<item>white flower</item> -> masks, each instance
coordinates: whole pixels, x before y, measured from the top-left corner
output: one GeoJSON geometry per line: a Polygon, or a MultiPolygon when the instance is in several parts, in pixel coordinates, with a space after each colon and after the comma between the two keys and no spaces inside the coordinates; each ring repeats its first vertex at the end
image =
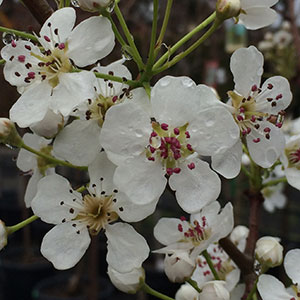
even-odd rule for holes
{"type": "Polygon", "coordinates": [[[164,190],[167,183],[167,175],[171,189],[176,191],[176,197],[179,204],[184,210],[190,213],[198,211],[204,206],[217,198],[220,191],[220,181],[217,175],[210,169],[208,164],[198,158],[198,154],[205,155],[222,152],[235,143],[239,135],[236,124],[232,120],[231,115],[225,110],[209,87],[202,85],[198,86],[190,79],[186,77],[174,77],[166,76],[157,82],[151,93],[151,103],[143,89],[133,90],[131,100],[112,107],[107,113],[100,137],[102,145],[111,160],[118,165],[114,177],[114,181],[120,190],[124,191],[133,203],[147,203],[160,196],[164,190]]]}
{"type": "MultiPolygon", "coordinates": [[[[27,174],[32,175],[28,182],[25,193],[24,198],[25,203],[26,207],[30,207],[32,200],[36,194],[37,190],[37,185],[40,179],[47,175],[55,173],[54,168],[51,168],[51,165],[44,159],[22,148],[19,152],[16,163],[17,167],[27,174]]],[[[31,133],[27,133],[23,136],[23,140],[25,144],[38,151],[40,151],[46,154],[51,155],[52,148],[50,145],[51,141],[31,133]]]]}
{"type": "Polygon", "coordinates": [[[225,282],[223,281],[217,280],[219,281],[212,281],[205,283],[203,287],[202,286],[202,291],[200,294],[200,299],[203,300],[228,300],[230,299],[230,295],[226,288],[225,287],[225,282]]]}
{"type": "Polygon", "coordinates": [[[284,183],[280,183],[274,186],[269,186],[262,189],[261,193],[263,194],[264,200],[263,205],[266,210],[271,213],[273,213],[277,207],[279,210],[285,206],[287,202],[287,198],[285,194],[283,193],[284,187],[284,183]]]}
{"type": "MultiPolygon", "coordinates": [[[[88,165],[95,159],[97,154],[101,151],[101,147],[100,134],[102,125],[104,121],[106,112],[110,107],[123,101],[126,97],[128,86],[125,84],[109,81],[102,79],[97,79],[95,82],[95,95],[74,109],[74,114],[80,117],[80,119],[75,120],[61,131],[54,141],[53,149],[55,156],[59,157],[77,165],[88,165]]],[[[101,66],[92,69],[92,71],[118,76],[122,78],[131,79],[131,75],[128,69],[123,65],[123,61],[121,60],[113,63],[105,67],[101,66]]]]}
{"type": "Polygon", "coordinates": [[[280,158],[280,162],[281,161],[284,168],[284,172],[288,182],[290,185],[299,190],[300,190],[300,135],[296,135],[298,136],[293,136],[287,144],[280,158]]]}
{"type": "Polygon", "coordinates": [[[198,300],[199,294],[195,289],[194,287],[193,287],[189,284],[183,284],[176,293],[175,298],[175,300],[198,300]]]}
{"type": "Polygon", "coordinates": [[[179,250],[177,251],[176,251],[172,254],[166,254],[164,262],[164,267],[165,273],[171,282],[178,282],[180,283],[185,281],[190,278],[196,266],[195,260],[191,259],[188,252],[183,250],[179,250]]]}
{"type": "Polygon", "coordinates": [[[0,220],[0,250],[2,250],[7,244],[7,232],[4,222],[0,220]]]}
{"type": "Polygon", "coordinates": [[[94,11],[98,11],[111,5],[113,5],[113,2],[116,0],[77,0],[77,2],[80,7],[81,8],[85,10],[93,12],[94,11]]]}
{"type": "MultiPolygon", "coordinates": [[[[285,145],[285,140],[283,134],[280,129],[282,125],[281,121],[275,123],[271,123],[270,118],[273,114],[276,116],[290,104],[292,97],[289,84],[287,80],[280,76],[269,77],[260,88],[261,76],[263,73],[263,56],[253,45],[248,48],[241,48],[234,52],[231,58],[230,67],[234,77],[235,87],[234,91],[228,92],[230,99],[228,103],[224,104],[232,114],[234,119],[240,130],[241,134],[246,140],[250,155],[255,163],[264,168],[271,167],[276,161],[283,150],[285,145]]],[[[216,155],[212,156],[212,165],[214,169],[227,178],[233,178],[239,173],[240,169],[242,153],[242,143],[239,139],[236,144],[224,154],[216,155]]]]}
{"type": "Polygon", "coordinates": [[[108,271],[107,272],[111,281],[115,286],[117,288],[125,293],[130,293],[132,294],[137,292],[140,288],[140,282],[145,279],[145,273],[143,268],[142,267],[138,268],[135,268],[129,272],[122,273],[115,270],[109,265],[108,267],[108,271]]]}
{"type": "Polygon", "coordinates": [[[244,25],[247,29],[254,30],[262,28],[270,25],[276,20],[277,16],[276,11],[270,8],[270,7],[276,4],[279,0],[251,0],[253,1],[245,0],[240,0],[241,4],[241,12],[238,18],[239,19],[239,23],[244,25]]]}
{"type": "Polygon", "coordinates": [[[257,287],[260,294],[263,300],[294,300],[298,299],[298,296],[300,292],[300,258],[300,249],[293,249],[288,252],[285,257],[284,262],[284,267],[286,272],[288,276],[292,281],[294,285],[292,285],[292,289],[286,289],[282,283],[278,279],[273,276],[269,275],[260,275],[257,287]]]}
{"type": "Polygon", "coordinates": [[[10,110],[10,117],[21,127],[26,127],[42,120],[50,107],[55,113],[59,112],[64,116],[68,116],[74,107],[94,95],[93,84],[94,78],[93,72],[85,71],[72,73],[72,60],[76,66],[83,67],[93,63],[110,53],[114,45],[114,35],[109,21],[103,17],[95,16],[85,20],[73,29],[76,17],[74,8],[64,8],[56,11],[47,19],[40,32],[39,42],[43,50],[29,41],[23,40],[13,41],[1,50],[2,58],[6,60],[4,71],[5,80],[18,87],[19,91],[24,91],[19,99],[10,110]]]}
{"type": "Polygon", "coordinates": [[[265,236],[256,241],[256,245],[255,252],[256,258],[262,265],[266,265],[270,267],[274,267],[279,265],[282,263],[283,255],[283,248],[280,244],[277,238],[272,237],[268,236],[265,236]]]}
{"type": "MultiPolygon", "coordinates": [[[[220,246],[215,244],[211,244],[207,249],[207,251],[210,256],[215,269],[220,279],[225,282],[225,286],[228,291],[232,291],[237,284],[240,278],[240,271],[238,268],[226,253],[220,246]]],[[[206,282],[214,280],[214,276],[211,271],[208,265],[206,259],[202,256],[197,257],[197,266],[193,274],[192,279],[196,281],[199,288],[201,289],[206,282]]]]}
{"type": "Polygon", "coordinates": [[[95,235],[104,229],[108,242],[108,248],[107,261],[111,268],[122,273],[132,272],[134,268],[140,268],[142,263],[148,256],[149,248],[144,238],[136,232],[130,224],[122,223],[109,224],[121,217],[124,221],[139,221],[153,212],[155,205],[142,206],[132,205],[124,194],[118,191],[112,183],[112,177],[115,168],[102,151],[95,162],[89,166],[90,183],[87,194],[83,195],[73,190],[66,179],[58,175],[51,175],[44,178],[39,182],[37,194],[32,202],[32,208],[35,214],[48,223],[57,224],[44,237],[41,247],[41,253],[58,269],[67,269],[73,267],[83,256],[90,243],[90,234],[95,235]]]}
{"type": "Polygon", "coordinates": [[[171,254],[181,249],[181,250],[190,251],[190,255],[191,259],[196,259],[201,252],[208,248],[209,245],[228,235],[231,231],[233,227],[233,209],[231,203],[228,203],[219,214],[220,205],[216,200],[214,202],[204,207],[199,213],[191,215],[190,222],[186,221],[183,217],[181,219],[169,218],[161,218],[154,228],[154,237],[162,244],[167,246],[155,251],[157,253],[167,253],[171,254]]]}

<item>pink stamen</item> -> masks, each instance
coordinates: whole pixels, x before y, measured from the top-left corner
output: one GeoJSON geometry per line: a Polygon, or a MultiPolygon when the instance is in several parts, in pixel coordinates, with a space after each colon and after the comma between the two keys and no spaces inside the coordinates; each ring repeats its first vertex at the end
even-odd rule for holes
{"type": "Polygon", "coordinates": [[[118,96],[114,96],[112,99],[113,104],[114,103],[118,100],[118,96]]]}
{"type": "Polygon", "coordinates": [[[151,134],[151,137],[156,137],[157,135],[157,134],[154,130],[151,134]]]}
{"type": "Polygon", "coordinates": [[[181,221],[186,221],[186,217],[182,216],[180,218],[181,221]]]}
{"type": "Polygon", "coordinates": [[[258,87],[257,89],[257,85],[253,85],[251,89],[253,93],[254,92],[257,91],[258,87]]]}
{"type": "Polygon", "coordinates": [[[255,122],[256,121],[256,117],[253,115],[252,115],[250,120],[252,121],[250,122],[255,122]]]}
{"type": "Polygon", "coordinates": [[[253,139],[253,142],[256,143],[260,142],[260,138],[255,138],[257,139],[253,139]]]}
{"type": "Polygon", "coordinates": [[[23,63],[24,61],[25,63],[25,58],[27,58],[23,55],[19,55],[18,57],[18,61],[23,63]]]}
{"type": "Polygon", "coordinates": [[[264,127],[264,132],[268,133],[272,130],[268,127],[266,127],[265,129],[264,127]]]}
{"type": "Polygon", "coordinates": [[[174,168],[173,171],[174,173],[179,174],[181,171],[181,169],[177,167],[178,168],[174,168]]]}
{"type": "Polygon", "coordinates": [[[11,44],[14,49],[16,47],[16,43],[13,39],[11,43],[11,44]]]}
{"type": "Polygon", "coordinates": [[[162,129],[166,131],[167,129],[168,131],[168,124],[164,123],[162,123],[161,126],[162,129]]]}
{"type": "Polygon", "coordinates": [[[45,35],[44,37],[45,41],[50,42],[51,41],[49,37],[45,35]]]}
{"type": "Polygon", "coordinates": [[[187,144],[187,148],[189,151],[193,151],[193,149],[191,145],[189,144],[187,144]]]}
{"type": "Polygon", "coordinates": [[[59,49],[61,50],[65,49],[65,44],[64,43],[60,43],[58,46],[59,49]]]}
{"type": "Polygon", "coordinates": [[[239,121],[243,121],[244,120],[243,116],[239,115],[237,115],[237,120],[239,121]]]}
{"type": "Polygon", "coordinates": [[[282,98],[283,97],[282,94],[280,94],[276,96],[276,100],[278,100],[282,98]]]}
{"type": "Polygon", "coordinates": [[[182,224],[178,224],[178,230],[179,232],[183,232],[183,228],[182,224]]]}
{"type": "Polygon", "coordinates": [[[167,168],[166,171],[168,175],[172,175],[173,173],[173,169],[171,168],[167,168]]]}
{"type": "Polygon", "coordinates": [[[193,163],[188,164],[188,168],[191,170],[193,170],[195,167],[195,163],[191,162],[193,163]]]}
{"type": "Polygon", "coordinates": [[[188,131],[185,132],[186,138],[190,138],[190,135],[188,131]]]}
{"type": "Polygon", "coordinates": [[[273,87],[273,86],[270,82],[267,87],[268,89],[272,89],[273,87]]]}
{"type": "Polygon", "coordinates": [[[27,74],[30,79],[34,79],[35,77],[35,72],[30,72],[27,74]]]}
{"type": "Polygon", "coordinates": [[[180,134],[180,130],[178,128],[174,128],[174,134],[179,135],[180,134]]]}

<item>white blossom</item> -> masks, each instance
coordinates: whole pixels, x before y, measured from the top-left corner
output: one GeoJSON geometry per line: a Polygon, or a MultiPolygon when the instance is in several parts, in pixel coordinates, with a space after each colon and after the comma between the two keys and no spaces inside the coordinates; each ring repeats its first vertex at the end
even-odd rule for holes
{"type": "Polygon", "coordinates": [[[238,129],[230,114],[220,103],[211,89],[203,85],[196,86],[192,80],[186,77],[174,77],[166,76],[157,82],[151,92],[151,102],[143,89],[133,90],[131,101],[111,107],[107,113],[100,137],[102,145],[111,160],[118,165],[114,178],[116,185],[135,203],[147,203],[160,196],[164,190],[168,180],[171,189],[176,191],[176,197],[179,204],[186,212],[191,213],[198,211],[204,206],[217,198],[220,191],[220,181],[217,175],[211,170],[206,162],[198,158],[198,154],[205,155],[224,152],[236,142],[239,134],[238,129]]]}
{"type": "Polygon", "coordinates": [[[10,110],[10,118],[21,127],[30,126],[42,120],[50,108],[55,113],[60,113],[64,116],[68,116],[74,107],[94,95],[93,85],[94,75],[90,71],[72,72],[73,66],[72,62],[79,67],[85,67],[108,55],[114,47],[114,35],[109,21],[105,17],[95,16],[85,20],[74,28],[76,15],[74,8],[63,8],[56,11],[49,17],[41,28],[38,40],[43,49],[27,40],[12,41],[1,50],[2,58],[6,60],[4,71],[5,79],[11,84],[17,86],[22,95],[10,110]]]}
{"type": "Polygon", "coordinates": [[[90,183],[87,194],[83,195],[73,190],[67,180],[59,175],[52,175],[44,177],[39,183],[37,193],[32,202],[32,208],[35,214],[48,223],[57,225],[47,233],[43,239],[40,252],[58,269],[67,269],[72,267],[82,258],[90,243],[90,234],[95,235],[104,230],[107,237],[108,248],[107,261],[111,268],[122,273],[127,273],[141,267],[142,262],[148,257],[149,248],[144,238],[134,230],[133,226],[121,222],[110,224],[120,217],[126,221],[139,221],[153,212],[155,206],[151,204],[146,206],[132,205],[124,194],[118,191],[112,183],[112,177],[115,168],[103,151],[96,160],[89,167],[90,183]]]}
{"type": "Polygon", "coordinates": [[[195,290],[196,289],[189,284],[188,283],[181,285],[181,286],[177,292],[176,292],[175,296],[175,300],[198,300],[199,298],[199,293],[195,290]]]}
{"type": "Polygon", "coordinates": [[[217,280],[219,281],[212,281],[205,283],[203,287],[202,286],[202,291],[200,294],[200,299],[203,300],[228,300],[230,299],[230,295],[228,291],[225,287],[225,282],[223,281],[217,280]]]}

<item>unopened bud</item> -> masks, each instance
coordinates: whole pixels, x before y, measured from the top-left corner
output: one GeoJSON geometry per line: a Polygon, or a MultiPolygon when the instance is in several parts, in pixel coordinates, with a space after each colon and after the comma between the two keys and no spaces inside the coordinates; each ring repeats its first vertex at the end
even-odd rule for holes
{"type": "Polygon", "coordinates": [[[178,251],[169,256],[170,255],[166,255],[164,262],[165,268],[165,272],[167,276],[171,282],[176,282],[180,283],[185,281],[190,278],[196,266],[196,265],[195,261],[191,259],[188,253],[184,251],[178,251]]]}
{"type": "Polygon", "coordinates": [[[115,0],[77,0],[77,2],[81,9],[86,10],[91,12],[95,12],[100,10],[105,9],[114,5],[115,0]]]}
{"type": "Polygon", "coordinates": [[[0,118],[0,143],[7,144],[12,146],[16,146],[18,147],[22,144],[22,140],[15,127],[15,125],[12,121],[7,118],[0,118]]]}
{"type": "Polygon", "coordinates": [[[246,242],[249,233],[249,229],[245,226],[241,225],[237,225],[233,230],[230,235],[230,240],[237,246],[239,250],[243,252],[245,250],[246,242]]]}
{"type": "Polygon", "coordinates": [[[281,244],[280,246],[279,239],[273,237],[267,236],[259,239],[256,243],[256,247],[255,251],[256,259],[263,265],[269,267],[273,267],[277,266],[281,264],[283,259],[283,248],[281,244]]]}
{"type": "Polygon", "coordinates": [[[4,222],[0,220],[0,250],[2,250],[7,244],[7,230],[4,222]]]}
{"type": "Polygon", "coordinates": [[[219,281],[212,281],[206,282],[202,288],[202,292],[200,294],[200,299],[203,300],[228,300],[230,299],[230,295],[228,291],[225,287],[226,282],[218,280],[219,281]]]}
{"type": "Polygon", "coordinates": [[[180,288],[176,293],[175,298],[175,300],[198,300],[199,293],[196,291],[194,287],[193,287],[189,284],[182,284],[180,288]]]}
{"type": "Polygon", "coordinates": [[[241,9],[241,5],[240,0],[218,0],[216,6],[217,19],[218,18],[223,20],[228,19],[233,17],[237,17],[240,13],[241,9]]]}

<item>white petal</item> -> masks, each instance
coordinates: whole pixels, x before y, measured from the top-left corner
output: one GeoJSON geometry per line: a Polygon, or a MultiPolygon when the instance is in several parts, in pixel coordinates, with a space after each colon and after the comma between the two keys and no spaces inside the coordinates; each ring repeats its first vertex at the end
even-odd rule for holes
{"type": "Polygon", "coordinates": [[[240,0],[242,9],[245,9],[253,7],[270,7],[274,5],[279,1],[277,0],[240,0]]]}
{"type": "Polygon", "coordinates": [[[240,172],[242,160],[243,151],[242,150],[242,145],[240,139],[238,139],[237,143],[231,148],[228,149],[225,153],[217,154],[212,156],[212,168],[227,179],[235,178],[240,172]]]}
{"type": "Polygon", "coordinates": [[[191,161],[187,161],[181,168],[181,172],[178,174],[174,174],[170,177],[169,182],[171,188],[176,191],[176,196],[178,203],[182,208],[185,211],[189,213],[193,213],[198,211],[206,205],[211,202],[217,199],[219,195],[221,187],[221,183],[219,178],[217,174],[209,168],[209,164],[199,159],[194,159],[191,161]],[[194,169],[190,170],[186,164],[192,162],[196,165],[194,169]]]}
{"type": "Polygon", "coordinates": [[[172,244],[177,242],[184,238],[183,233],[178,230],[178,225],[183,223],[180,219],[172,218],[161,218],[155,226],[154,229],[154,235],[155,237],[161,244],[166,245],[172,244]]]}
{"type": "Polygon", "coordinates": [[[125,99],[124,102],[130,102],[135,104],[133,105],[137,105],[150,116],[153,116],[151,103],[149,97],[146,92],[144,88],[140,87],[142,88],[137,88],[131,91],[130,93],[130,97],[125,99]]]}
{"type": "Polygon", "coordinates": [[[152,129],[150,122],[150,116],[140,107],[132,103],[122,103],[112,107],[107,111],[105,121],[102,128],[100,138],[101,144],[107,152],[108,156],[114,163],[118,164],[124,159],[141,154],[145,149],[149,142],[149,139],[152,129]],[[117,161],[109,156],[110,152],[117,155],[117,161]]]}
{"type": "Polygon", "coordinates": [[[249,92],[251,91],[251,87],[254,85],[260,86],[260,82],[263,71],[263,63],[264,59],[262,54],[253,46],[246,48],[241,48],[235,51],[231,57],[230,66],[231,71],[234,77],[235,86],[235,90],[243,96],[247,97],[249,92]]]}
{"type": "MultiPolygon", "coordinates": [[[[54,47],[55,42],[56,43],[64,43],[70,35],[72,30],[75,23],[76,16],[75,11],[73,8],[63,8],[54,12],[45,22],[40,31],[40,36],[43,40],[45,35],[46,36],[51,39],[54,47]],[[57,36],[54,32],[55,29],[58,29],[58,33],[57,36]]],[[[47,45],[46,40],[43,44],[43,45],[47,45]]],[[[49,47],[46,48],[49,49],[49,47]]]]}
{"type": "Polygon", "coordinates": [[[132,270],[131,272],[123,273],[118,272],[115,270],[110,266],[108,266],[108,272],[107,272],[112,283],[114,284],[116,288],[124,292],[125,293],[137,293],[135,292],[139,289],[140,283],[140,279],[145,278],[145,273],[143,268],[137,268],[132,270]]]}
{"type": "Polygon", "coordinates": [[[213,201],[213,202],[205,206],[201,209],[201,211],[191,215],[190,217],[190,221],[192,224],[195,220],[201,223],[203,215],[204,216],[205,216],[207,222],[211,227],[211,224],[214,224],[219,212],[221,208],[221,206],[219,202],[217,201],[213,201]]]}
{"type": "Polygon", "coordinates": [[[78,226],[74,227],[75,223],[71,222],[66,223],[57,225],[46,234],[43,239],[41,246],[41,251],[42,255],[46,258],[53,264],[56,269],[63,270],[71,268],[77,264],[86,251],[90,243],[90,237],[88,231],[85,227],[79,229],[78,226]]]}
{"type": "Polygon", "coordinates": [[[289,294],[288,293],[285,289],[284,285],[276,278],[274,276],[262,274],[259,278],[259,280],[257,286],[259,292],[263,300],[290,300],[293,296],[289,294]]]}
{"type": "Polygon", "coordinates": [[[64,73],[60,74],[59,79],[59,84],[55,87],[53,91],[51,107],[55,113],[60,112],[65,116],[68,116],[77,105],[85,101],[90,98],[93,98],[95,94],[94,87],[95,77],[93,73],[89,71],[82,71],[77,73],[64,73]]]}
{"type": "Polygon", "coordinates": [[[249,151],[251,157],[255,163],[264,168],[268,168],[272,166],[277,160],[284,149],[285,145],[285,139],[280,129],[276,127],[276,126],[269,122],[265,121],[260,124],[260,131],[256,130],[252,130],[250,134],[246,138],[249,151]],[[265,138],[263,130],[267,127],[271,129],[270,134],[270,139],[265,138]],[[256,143],[252,140],[256,140],[259,137],[260,141],[256,143]]]}
{"type": "Polygon", "coordinates": [[[238,127],[229,111],[223,107],[219,106],[215,106],[210,108],[202,110],[197,113],[195,111],[195,117],[190,123],[187,129],[190,133],[190,142],[193,147],[196,151],[202,155],[210,156],[214,154],[221,153],[225,152],[228,148],[230,148],[236,143],[239,138],[240,132],[238,127]]]}
{"type": "Polygon", "coordinates": [[[96,17],[91,17],[83,21],[78,25],[74,29],[71,34],[68,41],[68,52],[69,56],[74,62],[77,66],[82,67],[92,64],[106,56],[111,52],[115,44],[114,39],[114,34],[112,30],[111,25],[108,19],[104,17],[98,16],[94,16],[96,17]]]}
{"type": "Polygon", "coordinates": [[[243,24],[248,30],[254,30],[262,28],[270,25],[275,22],[278,16],[275,10],[265,7],[252,7],[245,10],[247,14],[240,14],[239,17],[239,24],[243,24]]]}
{"type": "Polygon", "coordinates": [[[289,167],[285,169],[285,173],[288,183],[295,188],[299,190],[300,190],[300,170],[296,168],[289,168],[289,167]]]}
{"type": "Polygon", "coordinates": [[[177,77],[165,76],[156,83],[151,92],[151,98],[152,110],[154,118],[160,123],[166,123],[173,127],[177,127],[182,126],[187,123],[189,119],[188,117],[193,110],[196,101],[202,101],[198,97],[198,93],[197,88],[195,84],[190,78],[186,77],[177,77]]]}
{"type": "Polygon", "coordinates": [[[299,285],[300,283],[300,249],[292,249],[294,250],[290,250],[286,255],[284,261],[284,267],[287,274],[290,279],[292,279],[293,283],[299,285]]]}
{"type": "Polygon", "coordinates": [[[63,177],[59,175],[55,174],[54,175],[50,175],[43,178],[39,181],[37,194],[32,201],[31,205],[34,213],[47,223],[58,224],[64,221],[69,221],[76,217],[78,210],[75,202],[81,202],[81,195],[75,191],[70,192],[71,188],[69,182],[63,177]],[[70,211],[71,207],[74,209],[70,211]],[[73,201],[74,198],[77,201],[73,201]]]}
{"type": "Polygon", "coordinates": [[[81,166],[85,166],[90,164],[96,157],[96,155],[100,153],[101,149],[99,137],[101,128],[98,126],[97,121],[92,121],[74,120],[71,124],[67,125],[57,136],[54,142],[53,148],[53,152],[55,156],[68,161],[73,164],[81,166]]]}
{"type": "Polygon", "coordinates": [[[292,94],[290,90],[290,86],[288,81],[286,78],[279,76],[274,76],[265,81],[261,89],[263,92],[256,97],[256,110],[267,113],[277,115],[281,111],[287,108],[291,102],[292,98],[292,94]],[[273,98],[275,101],[268,101],[267,98],[273,98]],[[267,89],[270,84],[274,87],[271,89],[267,89]],[[277,106],[271,106],[275,102],[277,106]],[[280,97],[277,101],[276,97],[280,97]]]}
{"type": "Polygon", "coordinates": [[[115,223],[117,224],[107,226],[105,234],[106,234],[108,247],[107,260],[108,264],[117,271],[123,273],[132,271],[135,268],[140,268],[144,260],[148,257],[150,250],[144,237],[137,233],[134,228],[130,225],[125,223],[115,223]]]}
{"type": "Polygon", "coordinates": [[[140,205],[144,204],[148,204],[159,198],[159,197],[163,192],[165,188],[167,181],[164,175],[165,173],[162,168],[160,162],[153,162],[147,161],[146,157],[140,156],[140,157],[129,159],[122,165],[117,168],[114,177],[114,181],[119,190],[125,193],[132,202],[140,205]]]}
{"type": "Polygon", "coordinates": [[[233,300],[241,300],[242,296],[244,295],[245,289],[245,284],[238,284],[233,290],[230,295],[231,295],[230,299],[233,300]]]}
{"type": "Polygon", "coordinates": [[[50,106],[51,92],[52,88],[47,82],[43,82],[28,90],[26,90],[12,107],[10,110],[10,119],[14,122],[16,122],[19,126],[23,128],[28,127],[37,122],[41,121],[45,116],[48,110],[49,104],[50,106]]]}

